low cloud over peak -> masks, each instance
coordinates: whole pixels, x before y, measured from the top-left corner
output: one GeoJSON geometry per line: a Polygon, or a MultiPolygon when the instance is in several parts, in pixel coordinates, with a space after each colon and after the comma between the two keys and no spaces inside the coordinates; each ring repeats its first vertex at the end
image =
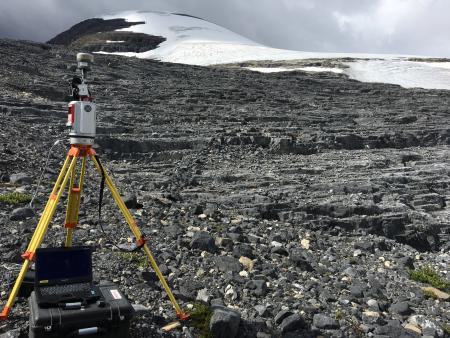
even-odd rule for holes
{"type": "Polygon", "coordinates": [[[450,42],[447,35],[450,30],[450,22],[447,18],[450,8],[450,1],[444,0],[251,0],[244,1],[194,0],[188,2],[180,0],[155,0],[150,3],[146,0],[132,0],[125,2],[117,0],[78,0],[74,2],[51,0],[43,0],[36,2],[25,0],[8,0],[0,2],[0,37],[45,41],[84,19],[130,9],[169,11],[194,15],[223,26],[251,39],[273,47],[309,51],[393,53],[450,57],[450,42]]]}

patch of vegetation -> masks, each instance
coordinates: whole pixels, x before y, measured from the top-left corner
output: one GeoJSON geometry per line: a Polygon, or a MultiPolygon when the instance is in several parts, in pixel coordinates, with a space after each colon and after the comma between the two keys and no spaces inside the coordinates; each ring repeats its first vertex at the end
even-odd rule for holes
{"type": "Polygon", "coordinates": [[[139,252],[120,252],[119,255],[120,259],[135,264],[139,267],[145,269],[149,267],[149,262],[147,256],[139,252]]]}
{"type": "Polygon", "coordinates": [[[450,324],[444,323],[442,326],[442,328],[444,332],[445,334],[446,332],[446,335],[450,336],[450,324]]]}
{"type": "Polygon", "coordinates": [[[341,308],[337,308],[335,311],[335,316],[336,320],[339,320],[344,319],[346,314],[345,313],[341,308]]]}
{"type": "Polygon", "coordinates": [[[15,192],[12,193],[0,194],[0,202],[3,203],[7,204],[14,205],[21,203],[27,203],[31,201],[32,197],[31,195],[23,193],[15,192]]]}
{"type": "Polygon", "coordinates": [[[446,290],[450,288],[450,282],[443,278],[434,270],[430,267],[426,266],[418,269],[409,271],[410,278],[412,280],[429,284],[437,289],[446,290]]]}
{"type": "Polygon", "coordinates": [[[199,334],[199,338],[214,338],[209,328],[209,323],[213,313],[210,307],[200,303],[195,303],[193,309],[190,313],[190,317],[191,325],[197,329],[199,334]]]}
{"type": "Polygon", "coordinates": [[[358,259],[356,257],[353,257],[349,258],[349,263],[352,265],[357,265],[358,263],[358,259]]]}
{"type": "Polygon", "coordinates": [[[357,338],[362,338],[366,335],[365,334],[363,330],[360,326],[359,322],[357,318],[353,316],[348,316],[350,317],[346,320],[349,325],[349,326],[353,331],[357,338]]]}
{"type": "Polygon", "coordinates": [[[215,223],[211,223],[210,225],[213,230],[219,233],[224,232],[225,230],[225,226],[223,224],[215,223]]]}

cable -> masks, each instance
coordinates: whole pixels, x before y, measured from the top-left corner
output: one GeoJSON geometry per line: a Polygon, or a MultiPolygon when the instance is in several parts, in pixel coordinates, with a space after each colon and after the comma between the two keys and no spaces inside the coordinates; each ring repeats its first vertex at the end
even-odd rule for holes
{"type": "MultiPolygon", "coordinates": [[[[130,253],[135,252],[142,248],[145,243],[138,245],[137,244],[135,248],[128,250],[124,249],[118,246],[105,231],[102,224],[101,215],[103,196],[105,185],[106,176],[105,173],[103,166],[100,161],[100,160],[97,155],[94,155],[99,165],[101,173],[101,179],[99,195],[98,208],[98,223],[100,226],[100,228],[104,235],[110,243],[120,251],[130,253]]],[[[142,234],[142,237],[145,238],[145,234],[142,234]]]]}
{"type": "Polygon", "coordinates": [[[41,173],[39,178],[37,186],[31,200],[29,204],[30,209],[31,208],[33,207],[33,203],[35,199],[37,196],[41,183],[44,173],[48,166],[48,162],[53,148],[60,143],[64,139],[59,139],[55,141],[48,152],[48,154],[44,165],[41,169],[41,173]]]}

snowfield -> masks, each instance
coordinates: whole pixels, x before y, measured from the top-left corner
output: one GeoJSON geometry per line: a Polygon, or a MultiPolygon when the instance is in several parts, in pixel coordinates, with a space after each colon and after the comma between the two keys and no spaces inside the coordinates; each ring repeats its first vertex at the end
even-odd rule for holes
{"type": "Polygon", "coordinates": [[[142,21],[146,23],[119,30],[166,37],[166,41],[160,44],[156,49],[140,53],[114,53],[122,55],[133,57],[154,59],[167,62],[206,66],[210,65],[267,60],[278,61],[287,60],[332,59],[352,58],[358,60],[344,63],[349,67],[345,69],[313,67],[287,68],[267,68],[249,67],[250,70],[262,72],[279,72],[296,70],[311,71],[328,71],[347,74],[350,78],[366,82],[377,82],[397,84],[407,88],[416,87],[432,89],[450,89],[450,62],[428,62],[408,61],[408,56],[376,54],[338,53],[325,53],[296,51],[273,48],[261,45],[227,29],[204,20],[189,16],[177,14],[157,12],[142,12],[130,11],[112,15],[104,16],[103,19],[123,18],[131,22],[142,21]]]}

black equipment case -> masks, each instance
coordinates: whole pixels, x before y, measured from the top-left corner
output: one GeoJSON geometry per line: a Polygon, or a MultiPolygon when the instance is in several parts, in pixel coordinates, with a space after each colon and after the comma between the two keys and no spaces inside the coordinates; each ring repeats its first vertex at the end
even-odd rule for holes
{"type": "Polygon", "coordinates": [[[29,338],[52,337],[76,337],[80,336],[89,337],[99,337],[124,338],[129,337],[129,333],[130,321],[134,314],[134,309],[127,299],[119,290],[114,283],[98,285],[104,300],[81,307],[74,304],[69,304],[70,309],[62,307],[42,308],[38,306],[34,291],[29,299],[30,310],[29,333],[29,338]]]}

